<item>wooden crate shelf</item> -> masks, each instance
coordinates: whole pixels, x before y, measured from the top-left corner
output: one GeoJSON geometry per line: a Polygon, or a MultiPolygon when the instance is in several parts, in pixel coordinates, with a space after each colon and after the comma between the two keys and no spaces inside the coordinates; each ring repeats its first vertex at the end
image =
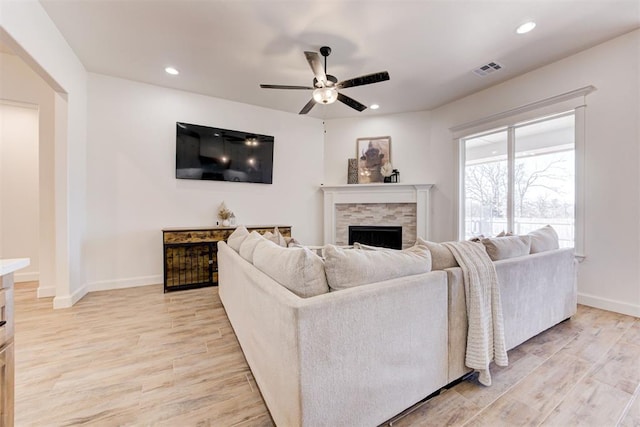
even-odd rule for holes
{"type": "MultiPolygon", "coordinates": [[[[217,242],[225,240],[232,234],[236,227],[215,227],[209,228],[202,227],[198,228],[163,228],[164,289],[165,292],[211,286],[216,286],[218,282],[217,251],[217,242]]],[[[273,231],[275,227],[286,237],[291,237],[291,226],[280,225],[268,226],[246,226],[249,231],[256,231],[263,234],[269,231],[273,231]]]]}

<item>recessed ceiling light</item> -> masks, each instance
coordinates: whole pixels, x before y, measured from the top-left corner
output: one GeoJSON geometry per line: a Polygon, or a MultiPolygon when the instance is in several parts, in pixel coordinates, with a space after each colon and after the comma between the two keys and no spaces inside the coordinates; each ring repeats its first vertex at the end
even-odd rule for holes
{"type": "Polygon", "coordinates": [[[179,73],[179,72],[176,68],[172,67],[166,67],[165,70],[165,72],[171,75],[178,75],[179,73]]]}
{"type": "Polygon", "coordinates": [[[374,110],[378,109],[379,107],[379,105],[377,104],[373,104],[368,107],[374,110]]]}
{"type": "Polygon", "coordinates": [[[532,21],[529,21],[518,26],[516,30],[517,34],[524,34],[529,32],[535,28],[536,27],[536,23],[532,21]]]}

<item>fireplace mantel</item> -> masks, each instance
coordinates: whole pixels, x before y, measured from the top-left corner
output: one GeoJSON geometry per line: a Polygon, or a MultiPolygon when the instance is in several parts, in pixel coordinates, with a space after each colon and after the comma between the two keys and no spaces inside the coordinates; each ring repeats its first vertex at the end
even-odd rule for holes
{"type": "Polygon", "coordinates": [[[428,240],[429,232],[429,216],[430,209],[429,194],[433,184],[379,183],[381,184],[357,184],[335,185],[324,185],[320,187],[324,194],[324,244],[334,244],[336,240],[336,216],[336,210],[335,205],[340,204],[400,203],[416,203],[417,222],[416,226],[417,236],[428,240]]]}

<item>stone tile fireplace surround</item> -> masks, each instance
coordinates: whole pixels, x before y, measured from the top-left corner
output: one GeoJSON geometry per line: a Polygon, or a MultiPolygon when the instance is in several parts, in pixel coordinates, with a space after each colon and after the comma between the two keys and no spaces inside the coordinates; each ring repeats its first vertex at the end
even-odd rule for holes
{"type": "Polygon", "coordinates": [[[403,247],[411,246],[415,242],[417,235],[427,240],[429,236],[429,216],[430,208],[429,195],[432,184],[383,183],[385,184],[358,184],[327,186],[320,187],[324,193],[324,244],[348,245],[348,226],[355,225],[402,226],[403,247]]]}

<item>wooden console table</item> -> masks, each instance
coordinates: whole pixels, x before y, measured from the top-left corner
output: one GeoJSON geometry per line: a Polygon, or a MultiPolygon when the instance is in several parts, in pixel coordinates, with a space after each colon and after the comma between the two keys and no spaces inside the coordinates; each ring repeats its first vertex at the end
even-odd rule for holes
{"type": "MultiPolygon", "coordinates": [[[[164,292],[212,286],[217,286],[218,280],[217,251],[217,242],[225,240],[232,234],[236,227],[193,227],[189,228],[163,228],[164,287],[164,292]]],[[[250,231],[256,231],[262,234],[277,227],[281,234],[286,237],[291,237],[291,226],[281,225],[264,225],[262,226],[245,226],[250,231]]]]}

